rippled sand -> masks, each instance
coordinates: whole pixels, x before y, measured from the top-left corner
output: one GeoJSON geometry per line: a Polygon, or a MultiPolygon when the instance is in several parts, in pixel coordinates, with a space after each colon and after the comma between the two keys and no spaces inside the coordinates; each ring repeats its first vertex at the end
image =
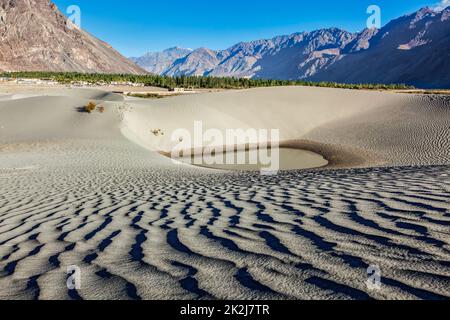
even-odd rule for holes
{"type": "Polygon", "coordinates": [[[122,97],[97,91],[51,91],[39,96],[0,100],[0,298],[5,299],[213,299],[437,299],[450,297],[450,154],[450,103],[446,97],[307,88],[272,88],[171,98],[156,101],[135,99],[124,101],[122,97]],[[167,137],[156,137],[149,132],[157,127],[169,133],[172,128],[189,126],[192,119],[203,120],[207,126],[266,127],[281,128],[282,139],[318,151],[330,160],[330,167],[323,169],[282,172],[276,176],[265,177],[255,173],[228,172],[176,165],[156,151],[166,151],[171,147],[167,137]],[[371,292],[366,285],[368,265],[379,265],[382,275],[382,288],[371,292]],[[81,290],[67,290],[67,268],[72,264],[81,268],[81,290]],[[84,114],[78,109],[90,100],[98,100],[106,109],[105,113],[84,114]],[[269,113],[275,104],[278,112],[269,113]]]}

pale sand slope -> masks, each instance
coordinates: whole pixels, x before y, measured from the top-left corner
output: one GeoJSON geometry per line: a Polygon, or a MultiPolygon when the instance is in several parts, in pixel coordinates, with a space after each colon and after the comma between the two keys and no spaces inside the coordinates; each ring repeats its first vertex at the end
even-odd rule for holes
{"type": "Polygon", "coordinates": [[[427,164],[450,164],[450,96],[434,96],[317,88],[280,88],[263,88],[251,90],[187,96],[151,101],[142,101],[133,103],[134,112],[126,115],[124,133],[148,148],[165,151],[170,151],[178,141],[171,142],[171,133],[178,128],[184,128],[193,132],[193,121],[202,121],[204,129],[215,128],[221,130],[239,128],[246,129],[251,128],[280,129],[281,140],[292,140],[299,139],[326,144],[351,152],[364,158],[364,164],[389,164],[404,165],[427,164]],[[162,129],[167,135],[156,137],[150,132],[154,129],[162,129]]]}
{"type": "Polygon", "coordinates": [[[57,299],[64,298],[102,299],[106,298],[183,299],[195,298],[246,299],[278,298],[285,299],[360,299],[373,298],[430,299],[450,297],[450,211],[449,100],[444,97],[307,88],[271,88],[170,98],[163,100],[123,100],[120,96],[94,91],[73,90],[45,92],[45,96],[0,100],[0,298],[57,299]],[[122,134],[158,150],[171,149],[167,136],[155,137],[149,130],[160,128],[168,133],[175,128],[192,126],[192,120],[202,120],[210,127],[242,127],[281,128],[282,139],[297,139],[318,142],[339,153],[341,149],[362,151],[365,166],[383,163],[383,168],[371,168],[285,172],[273,177],[263,177],[254,173],[239,174],[174,165],[171,161],[128,140],[122,134]],[[383,285],[380,291],[369,291],[365,283],[367,267],[373,263],[381,268],[383,285]],[[66,288],[66,270],[68,265],[78,265],[82,271],[82,288],[74,291],[66,288]],[[105,113],[82,114],[78,109],[91,100],[98,100],[106,109],[105,113]],[[415,165],[411,167],[394,167],[393,164],[415,165]]]}

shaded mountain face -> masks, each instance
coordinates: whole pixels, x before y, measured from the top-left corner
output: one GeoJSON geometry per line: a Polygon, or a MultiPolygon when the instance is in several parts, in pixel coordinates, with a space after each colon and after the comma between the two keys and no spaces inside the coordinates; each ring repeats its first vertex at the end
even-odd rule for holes
{"type": "Polygon", "coordinates": [[[147,71],[153,74],[161,74],[165,71],[170,68],[175,61],[188,55],[193,50],[178,47],[174,47],[165,50],[161,52],[150,52],[141,57],[133,57],[129,59],[134,62],[140,66],[147,71]]]}
{"type": "Polygon", "coordinates": [[[127,73],[138,74],[145,73],[145,71],[121,55],[110,46],[87,33],[77,28],[67,20],[53,3],[47,0],[0,0],[0,71],[66,71],[112,73],[127,73]]]}
{"type": "Polygon", "coordinates": [[[349,43],[355,39],[356,35],[339,29],[326,29],[305,33],[294,34],[286,39],[280,39],[276,48],[264,53],[255,65],[258,69],[253,77],[260,78],[288,79],[290,80],[301,79],[305,79],[334,63],[337,60],[341,58],[341,52],[349,43]]]}
{"type": "MultiPolygon", "coordinates": [[[[315,72],[316,68],[333,61],[345,45],[354,39],[355,35],[338,29],[328,29],[306,33],[298,33],[288,36],[281,36],[266,40],[239,43],[226,50],[216,51],[205,48],[197,49],[174,61],[167,68],[163,62],[161,71],[157,66],[151,69],[160,71],[154,73],[171,76],[189,75],[227,77],[246,77],[250,78],[257,77],[298,79],[296,78],[305,77],[315,72]]],[[[141,62],[144,57],[133,59],[136,63],[145,68],[145,64],[141,62]]]]}
{"type": "Polygon", "coordinates": [[[192,52],[183,58],[177,60],[167,69],[161,74],[171,76],[179,75],[198,76],[207,75],[211,69],[215,67],[219,64],[221,60],[221,56],[218,52],[204,48],[200,48],[192,52]]]}
{"type": "Polygon", "coordinates": [[[364,82],[377,83],[404,83],[426,88],[450,88],[450,8],[445,9],[441,12],[435,12],[427,7],[413,14],[402,17],[391,22],[367,39],[368,48],[346,55],[328,68],[313,76],[309,79],[317,81],[334,81],[346,83],[364,82]]]}
{"type": "Polygon", "coordinates": [[[351,33],[335,28],[300,33],[263,40],[239,43],[226,50],[216,51],[203,48],[195,50],[163,67],[155,73],[172,76],[193,75],[229,77],[264,78],[294,80],[333,81],[345,83],[404,83],[421,87],[450,88],[450,17],[449,8],[437,13],[427,7],[417,12],[392,21],[381,29],[366,29],[359,33],[351,33]]]}

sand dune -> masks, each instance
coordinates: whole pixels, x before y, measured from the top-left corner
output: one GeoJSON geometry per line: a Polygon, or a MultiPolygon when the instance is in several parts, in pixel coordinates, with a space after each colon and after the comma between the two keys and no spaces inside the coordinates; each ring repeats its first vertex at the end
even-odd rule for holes
{"type": "Polygon", "coordinates": [[[203,94],[152,100],[129,99],[97,90],[47,90],[36,96],[0,97],[0,299],[350,299],[448,299],[450,295],[450,105],[448,97],[327,89],[291,87],[203,94]],[[280,172],[277,176],[265,177],[252,172],[240,173],[177,165],[157,152],[171,150],[170,132],[177,128],[191,129],[193,120],[201,120],[208,128],[280,128],[285,143],[321,151],[331,162],[325,169],[280,172]],[[378,264],[382,274],[382,288],[374,291],[367,288],[367,267],[378,264]],[[81,267],[81,290],[67,290],[67,268],[70,264],[81,267]],[[105,107],[105,112],[83,113],[80,108],[91,100],[105,107]],[[167,135],[155,136],[151,131],[160,128],[167,135]]]}
{"type": "Polygon", "coordinates": [[[125,114],[124,133],[148,148],[155,150],[170,151],[175,143],[170,140],[170,135],[155,137],[148,128],[157,128],[169,133],[179,128],[186,128],[192,132],[194,121],[202,120],[205,129],[214,128],[221,130],[237,128],[271,128],[280,129],[280,137],[282,141],[294,141],[306,145],[314,143],[324,148],[328,145],[336,156],[347,151],[355,156],[364,158],[364,165],[394,164],[399,165],[434,164],[446,164],[450,162],[450,121],[450,96],[434,96],[346,90],[319,88],[280,87],[184,96],[152,101],[133,102],[133,112],[125,114]]]}

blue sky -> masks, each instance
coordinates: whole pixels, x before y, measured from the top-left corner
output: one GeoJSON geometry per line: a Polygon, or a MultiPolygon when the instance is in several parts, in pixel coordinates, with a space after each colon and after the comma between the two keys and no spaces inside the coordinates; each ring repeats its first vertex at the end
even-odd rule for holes
{"type": "Polygon", "coordinates": [[[238,42],[272,37],[273,36],[328,27],[337,27],[352,31],[358,31],[364,29],[368,15],[366,13],[368,6],[374,4],[380,6],[382,15],[382,24],[386,24],[389,20],[414,11],[422,7],[435,5],[440,0],[322,0],[318,1],[286,0],[228,0],[224,1],[206,0],[128,0],[53,0],[63,13],[71,5],[78,5],[81,10],[82,28],[110,44],[126,56],[139,56],[148,51],[158,51],[174,46],[194,48],[205,47],[216,49],[224,49],[238,42]]]}

